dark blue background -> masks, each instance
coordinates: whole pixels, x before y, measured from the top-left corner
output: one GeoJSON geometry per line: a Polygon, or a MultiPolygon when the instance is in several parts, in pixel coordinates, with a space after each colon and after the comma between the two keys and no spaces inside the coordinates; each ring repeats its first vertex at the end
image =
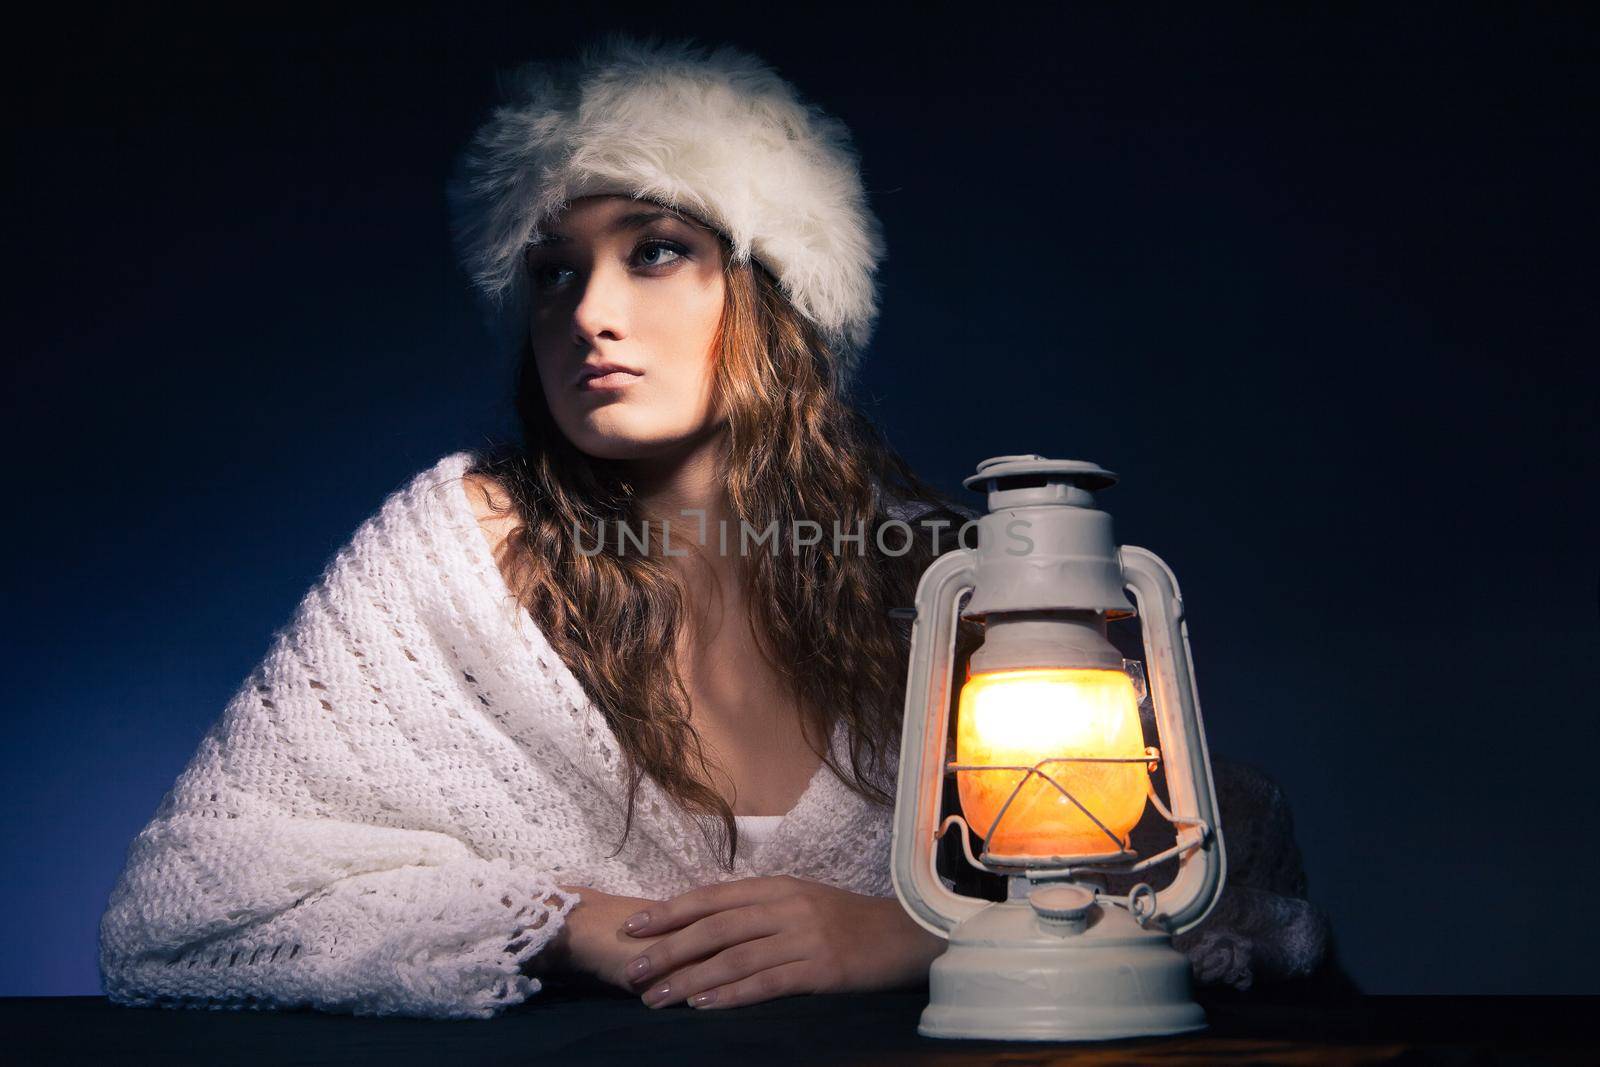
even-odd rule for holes
{"type": "Polygon", "coordinates": [[[16,48],[7,258],[13,274],[6,399],[12,539],[7,644],[2,994],[96,993],[95,926],[128,844],[326,560],[388,493],[443,454],[508,427],[509,367],[493,356],[449,246],[442,188],[453,156],[492,102],[493,71],[612,27],[689,34],[752,48],[854,129],[889,244],[881,325],[862,373],[862,400],[920,472],[975,505],[958,480],[987,455],[1030,451],[1095,460],[1124,476],[1102,499],[1123,538],[1164,555],[1184,585],[1211,750],[1270,770],[1292,797],[1314,898],[1331,912],[1347,966],[1371,992],[1595,992],[1588,836],[1600,662],[1595,331],[1596,25],[1573,8],[1421,9],[1070,12],[1043,23],[1030,9],[914,13],[863,25],[863,10],[533,17],[530,4],[480,7],[475,14],[291,15],[275,4],[248,15],[67,12],[16,48]]]}

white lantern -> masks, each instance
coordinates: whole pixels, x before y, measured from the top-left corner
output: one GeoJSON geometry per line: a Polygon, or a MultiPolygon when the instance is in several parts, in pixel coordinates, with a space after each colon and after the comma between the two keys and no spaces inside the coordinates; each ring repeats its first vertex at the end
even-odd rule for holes
{"type": "Polygon", "coordinates": [[[930,999],[917,1031],[931,1037],[1025,1040],[1098,1040],[1203,1029],[1206,1016],[1191,997],[1190,964],[1170,939],[1201,921],[1216,901],[1225,877],[1224,851],[1178,585],[1164,562],[1145,549],[1114,544],[1111,516],[1095,507],[1092,493],[1115,484],[1116,476],[1091,463],[1022,455],[986,459],[963,484],[988,493],[988,513],[976,522],[977,546],[952,550],[934,560],[919,582],[913,626],[892,854],[895,893],[914,920],[950,943],[930,969],[930,999]],[[939,839],[958,826],[966,862],[1009,879],[1006,901],[975,899],[946,888],[935,867],[939,839]],[[1140,619],[1158,734],[1156,747],[1146,746],[1138,712],[1145,678],[1107,639],[1106,621],[1137,615],[1140,619]],[[946,742],[958,617],[983,620],[985,640],[970,658],[957,709],[956,760],[947,764],[946,742]],[[1141,859],[1128,837],[1149,802],[1176,828],[1172,848],[1141,859]],[[1144,881],[1120,897],[1106,892],[1104,875],[1171,866],[1176,874],[1159,893],[1144,881]],[[963,814],[939,822],[946,777],[954,774],[963,814]],[[1161,803],[1149,777],[1159,767],[1164,772],[1170,807],[1161,803]],[[981,855],[972,853],[973,832],[985,842],[981,855]]]}

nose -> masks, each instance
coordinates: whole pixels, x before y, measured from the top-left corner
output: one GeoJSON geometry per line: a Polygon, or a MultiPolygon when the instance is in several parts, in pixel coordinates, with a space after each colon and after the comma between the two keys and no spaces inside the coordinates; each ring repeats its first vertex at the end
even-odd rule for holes
{"type": "Polygon", "coordinates": [[[600,340],[616,341],[625,337],[629,295],[627,274],[613,265],[603,262],[595,264],[587,279],[572,313],[573,342],[586,350],[596,349],[600,340]]]}

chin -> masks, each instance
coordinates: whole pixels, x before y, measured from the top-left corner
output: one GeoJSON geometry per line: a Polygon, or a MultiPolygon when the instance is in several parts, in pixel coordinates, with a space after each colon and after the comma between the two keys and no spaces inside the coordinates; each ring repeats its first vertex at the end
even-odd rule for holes
{"type": "Polygon", "coordinates": [[[644,427],[609,425],[601,427],[585,423],[568,436],[580,451],[594,458],[619,461],[641,460],[660,455],[682,445],[685,435],[647,431],[644,427]]]}
{"type": "Polygon", "coordinates": [[[650,449],[631,441],[607,439],[598,441],[585,438],[581,438],[575,442],[576,447],[586,455],[592,458],[616,461],[630,461],[639,459],[650,454],[650,449]]]}

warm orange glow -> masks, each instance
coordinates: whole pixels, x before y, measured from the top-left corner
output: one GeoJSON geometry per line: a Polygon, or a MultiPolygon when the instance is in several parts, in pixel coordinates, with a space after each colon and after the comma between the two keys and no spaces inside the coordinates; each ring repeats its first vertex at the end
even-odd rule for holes
{"type": "MultiPolygon", "coordinates": [[[[956,761],[961,764],[1033,765],[1050,756],[1143,756],[1145,749],[1133,680],[1123,671],[1099,669],[1022,669],[975,674],[963,685],[958,710],[956,761]]],[[[1097,854],[1116,851],[1116,845],[1063,794],[1037,774],[1022,787],[986,848],[994,854],[1040,856],[1097,854]]],[[[1120,763],[1052,763],[1042,767],[1113,832],[1124,839],[1143,814],[1149,783],[1145,762],[1120,763]]],[[[1025,771],[959,771],[957,777],[961,807],[975,834],[984,835],[1025,771]]]]}

